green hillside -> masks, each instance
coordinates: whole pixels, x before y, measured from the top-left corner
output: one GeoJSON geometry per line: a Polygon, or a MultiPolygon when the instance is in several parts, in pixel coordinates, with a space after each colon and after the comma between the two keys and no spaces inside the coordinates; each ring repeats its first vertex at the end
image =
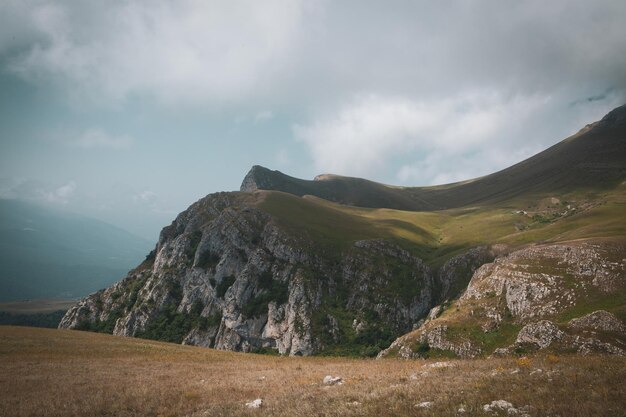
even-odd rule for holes
{"type": "Polygon", "coordinates": [[[597,193],[577,192],[542,194],[529,194],[522,198],[502,204],[433,211],[409,211],[363,208],[338,204],[313,197],[299,198],[285,193],[273,191],[261,191],[258,206],[276,217],[279,223],[314,241],[322,247],[345,248],[358,239],[386,238],[396,241],[434,266],[453,254],[481,244],[504,243],[517,246],[532,242],[547,241],[555,242],[587,237],[626,236],[626,186],[621,184],[614,188],[597,193]]]}

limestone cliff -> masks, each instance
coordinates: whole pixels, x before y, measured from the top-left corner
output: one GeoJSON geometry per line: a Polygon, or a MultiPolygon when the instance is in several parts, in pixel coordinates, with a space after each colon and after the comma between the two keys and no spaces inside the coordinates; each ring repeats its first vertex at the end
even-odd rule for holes
{"type": "Polygon", "coordinates": [[[511,253],[481,267],[474,274],[467,289],[459,300],[433,309],[424,324],[418,329],[396,340],[381,356],[415,357],[449,353],[462,357],[473,357],[490,353],[502,354],[548,348],[561,351],[598,352],[626,354],[626,332],[620,319],[598,307],[620,307],[626,285],[626,248],[621,240],[596,239],[555,244],[534,245],[511,253]]]}
{"type": "Polygon", "coordinates": [[[343,353],[374,354],[397,336],[408,331],[435,303],[435,275],[422,261],[393,243],[382,240],[360,240],[339,253],[317,252],[310,249],[313,243],[281,226],[271,215],[255,206],[264,193],[217,193],[204,198],[179,215],[173,223],[162,230],[157,246],[142,265],[130,272],[125,279],[109,288],[88,296],[67,312],[59,327],[110,332],[117,335],[146,337],[209,347],[249,352],[276,349],[280,354],[305,355],[327,350],[343,353]]]}

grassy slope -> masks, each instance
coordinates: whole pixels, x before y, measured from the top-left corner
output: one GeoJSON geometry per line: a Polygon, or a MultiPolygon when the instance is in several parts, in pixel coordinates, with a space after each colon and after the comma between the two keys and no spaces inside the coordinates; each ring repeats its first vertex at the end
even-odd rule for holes
{"type": "Polygon", "coordinates": [[[454,367],[440,369],[428,368],[430,361],[362,360],[339,358],[290,358],[228,352],[129,338],[75,331],[39,329],[0,326],[0,415],[17,417],[34,416],[73,416],[97,415],[138,416],[154,415],[165,416],[261,416],[455,416],[462,405],[469,415],[483,415],[482,405],[503,399],[520,408],[526,406],[532,416],[566,415],[574,417],[622,415],[626,396],[626,359],[617,357],[536,356],[531,358],[454,361],[454,367]],[[321,383],[324,375],[342,376],[346,381],[343,386],[326,387],[321,383]],[[249,410],[243,404],[256,398],[263,398],[264,404],[260,410],[249,410]],[[429,409],[416,408],[415,404],[432,400],[433,406],[429,409]],[[530,374],[539,367],[544,372],[530,374]]]}
{"type": "Polygon", "coordinates": [[[360,239],[384,238],[396,241],[436,267],[452,255],[481,244],[506,243],[514,247],[534,242],[554,242],[593,237],[626,237],[626,186],[621,185],[611,190],[594,194],[583,191],[571,192],[564,194],[530,194],[503,204],[437,211],[417,212],[386,209],[373,209],[345,206],[310,196],[303,198],[275,191],[261,191],[264,197],[259,200],[258,206],[273,215],[282,225],[296,233],[306,236],[318,245],[341,249],[360,239]],[[561,201],[547,211],[542,201],[554,197],[561,201]],[[564,216],[552,213],[565,211],[567,204],[576,205],[579,209],[564,216]],[[534,218],[529,215],[517,214],[518,210],[541,213],[534,218]]]}

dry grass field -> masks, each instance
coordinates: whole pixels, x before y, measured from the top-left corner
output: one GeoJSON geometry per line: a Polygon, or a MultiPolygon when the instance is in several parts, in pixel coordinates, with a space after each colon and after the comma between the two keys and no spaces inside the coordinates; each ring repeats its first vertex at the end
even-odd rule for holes
{"type": "Polygon", "coordinates": [[[626,416],[626,358],[611,357],[545,356],[517,358],[452,361],[448,367],[432,367],[434,361],[376,360],[333,358],[291,358],[227,352],[86,332],[2,326],[0,334],[0,416],[290,416],[478,416],[514,415],[504,410],[485,412],[483,406],[495,400],[508,400],[517,411],[515,415],[576,417],[587,416],[626,416]],[[340,376],[346,382],[342,385],[328,386],[321,383],[325,375],[340,376]],[[244,404],[257,398],[264,399],[260,409],[248,409],[244,404]],[[433,402],[430,408],[415,406],[424,402],[433,402]]]}

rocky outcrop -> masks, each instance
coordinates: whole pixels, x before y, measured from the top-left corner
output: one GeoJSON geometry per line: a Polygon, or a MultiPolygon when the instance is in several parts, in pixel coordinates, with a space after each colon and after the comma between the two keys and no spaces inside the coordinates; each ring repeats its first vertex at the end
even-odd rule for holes
{"type": "Polygon", "coordinates": [[[573,329],[598,331],[611,332],[615,332],[621,334],[626,334],[626,327],[615,315],[603,310],[599,310],[586,315],[582,317],[573,319],[569,321],[568,326],[573,329]]]}
{"type": "Polygon", "coordinates": [[[605,311],[596,311],[560,326],[554,321],[569,311],[578,310],[623,292],[626,285],[626,259],[622,258],[626,250],[622,241],[589,240],[557,244],[536,245],[510,253],[480,267],[474,274],[466,290],[459,300],[451,304],[444,304],[432,310],[435,314],[429,316],[418,329],[396,340],[381,356],[398,355],[404,357],[427,356],[432,348],[447,351],[462,357],[473,357],[480,354],[507,353],[526,347],[539,349],[550,348],[583,353],[598,352],[621,354],[626,340],[623,323],[615,316],[605,311]],[[611,332],[610,338],[602,335],[611,332]]]}
{"type": "Polygon", "coordinates": [[[395,244],[382,240],[359,240],[335,253],[323,252],[314,242],[283,227],[270,215],[256,206],[261,194],[219,193],[208,196],[194,204],[162,231],[154,252],[122,281],[107,289],[88,296],[67,312],[59,327],[110,332],[117,335],[146,337],[188,344],[247,352],[273,348],[282,354],[308,355],[334,347],[349,345],[354,349],[366,348],[382,334],[398,335],[410,330],[413,324],[427,313],[434,301],[434,274],[423,262],[395,244]]]}
{"type": "Polygon", "coordinates": [[[518,334],[515,343],[519,345],[534,345],[541,349],[549,346],[555,342],[564,339],[565,333],[558,328],[555,324],[547,320],[543,320],[541,321],[524,326],[518,334]]]}
{"type": "Polygon", "coordinates": [[[596,311],[578,319],[574,319],[565,326],[563,331],[558,325],[548,320],[544,320],[524,326],[518,334],[514,344],[508,347],[498,349],[496,354],[507,354],[515,352],[522,352],[549,348],[554,351],[577,352],[584,355],[595,353],[613,354],[622,356],[626,356],[626,333],[623,329],[624,325],[613,315],[605,311],[596,311]],[[585,329],[583,332],[571,331],[585,329]]]}

